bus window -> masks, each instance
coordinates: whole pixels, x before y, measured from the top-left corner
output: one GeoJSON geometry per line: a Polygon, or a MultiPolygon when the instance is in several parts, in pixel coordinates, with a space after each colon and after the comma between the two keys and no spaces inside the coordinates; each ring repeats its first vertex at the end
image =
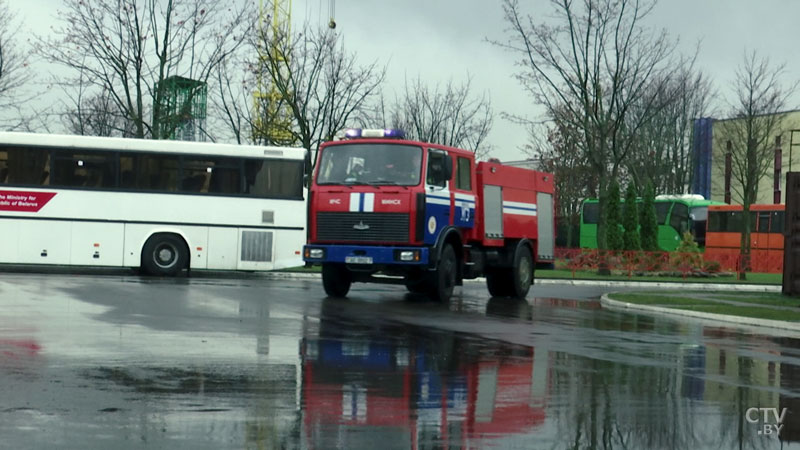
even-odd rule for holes
{"type": "Polygon", "coordinates": [[[726,228],[727,216],[728,212],[718,211],[710,211],[708,214],[708,232],[722,232],[726,228]]]}
{"type": "Polygon", "coordinates": [[[55,153],[51,185],[74,187],[101,188],[112,188],[116,186],[116,154],[111,152],[79,152],[66,151],[55,153]]]}
{"type": "Polygon", "coordinates": [[[181,175],[180,190],[186,192],[208,192],[208,185],[210,180],[210,176],[214,166],[213,162],[204,160],[185,159],[182,163],[181,168],[181,175]]]}
{"type": "Polygon", "coordinates": [[[770,227],[769,223],[770,219],[770,212],[759,212],[758,215],[757,232],[761,233],[765,233],[769,232],[770,227]]]}
{"type": "Polygon", "coordinates": [[[159,155],[140,153],[142,154],[127,154],[120,156],[120,186],[124,189],[130,189],[150,191],[174,192],[178,190],[178,156],[172,155],[159,155]]]}
{"type": "Polygon", "coordinates": [[[599,221],[599,203],[584,203],[583,208],[583,224],[597,224],[599,221]]]}
{"type": "Polygon", "coordinates": [[[45,185],[49,184],[50,165],[49,162],[49,151],[35,148],[16,148],[6,147],[0,149],[0,184],[41,185],[45,185]]]}
{"type": "Polygon", "coordinates": [[[4,150],[0,150],[0,184],[6,184],[8,178],[9,170],[8,166],[9,158],[8,153],[10,152],[6,149],[2,149],[4,150]]]}
{"type": "MultiPolygon", "coordinates": [[[[735,232],[740,233],[744,230],[743,211],[730,211],[724,213],[726,218],[723,229],[720,231],[727,232],[735,232]]],[[[756,213],[752,211],[749,213],[750,227],[750,231],[755,231],[756,219],[756,213]]]]}
{"type": "Polygon", "coordinates": [[[228,194],[239,194],[241,190],[241,175],[238,160],[231,158],[212,158],[192,159],[186,158],[182,161],[181,168],[182,179],[181,184],[181,190],[187,192],[215,193],[228,194]]]}
{"type": "Polygon", "coordinates": [[[247,160],[245,164],[246,186],[246,193],[252,196],[267,198],[302,198],[303,162],[290,160],[247,160]]]}
{"type": "Polygon", "coordinates": [[[240,194],[242,191],[242,185],[241,170],[234,161],[229,161],[228,164],[219,164],[214,167],[211,173],[211,177],[209,185],[209,193],[234,194],[240,194]]]}
{"type": "Polygon", "coordinates": [[[697,222],[706,221],[708,218],[708,206],[697,206],[690,209],[690,216],[689,216],[691,220],[697,222]]]}
{"type": "Polygon", "coordinates": [[[673,203],[671,202],[656,202],[654,206],[656,211],[656,220],[658,225],[665,225],[667,221],[667,217],[670,209],[673,203]]]}
{"type": "Polygon", "coordinates": [[[783,233],[784,229],[784,217],[785,211],[774,211],[770,213],[771,217],[770,232],[773,233],[783,233]]]}
{"type": "Polygon", "coordinates": [[[726,219],[725,228],[721,231],[728,232],[736,232],[741,233],[743,229],[742,212],[737,211],[726,213],[726,219]]]}
{"type": "Polygon", "coordinates": [[[689,214],[688,210],[688,206],[682,203],[674,203],[670,216],[669,225],[677,231],[679,235],[683,235],[689,229],[688,224],[689,214]]]}

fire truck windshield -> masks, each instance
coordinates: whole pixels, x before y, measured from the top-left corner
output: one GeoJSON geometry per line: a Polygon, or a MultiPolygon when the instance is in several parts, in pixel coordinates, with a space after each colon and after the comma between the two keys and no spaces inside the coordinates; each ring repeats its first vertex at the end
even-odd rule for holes
{"type": "Polygon", "coordinates": [[[355,184],[411,186],[420,184],[422,149],[416,146],[385,143],[349,143],[329,146],[322,151],[317,179],[317,185],[355,184]]]}

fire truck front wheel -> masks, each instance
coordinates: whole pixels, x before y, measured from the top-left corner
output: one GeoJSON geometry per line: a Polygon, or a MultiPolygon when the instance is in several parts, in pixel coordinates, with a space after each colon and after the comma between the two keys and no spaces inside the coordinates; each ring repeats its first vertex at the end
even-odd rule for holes
{"type": "Polygon", "coordinates": [[[343,264],[334,264],[331,263],[322,265],[322,277],[324,290],[329,297],[345,297],[349,291],[352,281],[351,274],[343,264]]]}
{"type": "Polygon", "coordinates": [[[436,270],[432,274],[432,279],[430,295],[433,300],[445,303],[450,300],[456,281],[457,262],[455,252],[451,244],[446,244],[442,251],[436,270]]]}

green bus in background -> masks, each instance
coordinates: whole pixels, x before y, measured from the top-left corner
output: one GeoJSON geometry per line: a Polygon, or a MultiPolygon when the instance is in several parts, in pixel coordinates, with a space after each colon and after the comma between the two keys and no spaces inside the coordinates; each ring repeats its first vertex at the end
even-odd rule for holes
{"type": "MultiPolygon", "coordinates": [[[[674,251],[681,242],[681,237],[685,231],[690,231],[700,247],[704,247],[705,242],[706,224],[708,216],[708,206],[726,204],[721,202],[706,200],[702,195],[691,194],[687,195],[662,195],[656,196],[654,204],[656,212],[656,219],[658,227],[657,238],[659,248],[664,251],[674,251]]],[[[580,235],[580,248],[597,249],[597,226],[599,219],[599,199],[586,199],[583,204],[581,210],[580,235]]],[[[637,199],[637,204],[641,204],[641,199],[637,199]]]]}

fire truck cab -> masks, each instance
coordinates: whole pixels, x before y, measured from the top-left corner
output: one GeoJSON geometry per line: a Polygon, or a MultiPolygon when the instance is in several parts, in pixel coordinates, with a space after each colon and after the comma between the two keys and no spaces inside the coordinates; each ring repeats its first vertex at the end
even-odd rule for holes
{"type": "Polygon", "coordinates": [[[476,162],[474,152],[434,144],[405,140],[399,130],[346,130],[344,139],[324,143],[320,146],[310,189],[308,219],[308,244],[304,247],[303,256],[307,265],[322,265],[323,287],[330,297],[344,297],[353,282],[403,283],[411,292],[427,294],[435,300],[448,301],[455,285],[461,285],[463,280],[485,276],[491,296],[525,297],[533,281],[535,264],[552,262],[554,241],[553,178],[551,174],[503,165],[498,162],[476,162]]]}

